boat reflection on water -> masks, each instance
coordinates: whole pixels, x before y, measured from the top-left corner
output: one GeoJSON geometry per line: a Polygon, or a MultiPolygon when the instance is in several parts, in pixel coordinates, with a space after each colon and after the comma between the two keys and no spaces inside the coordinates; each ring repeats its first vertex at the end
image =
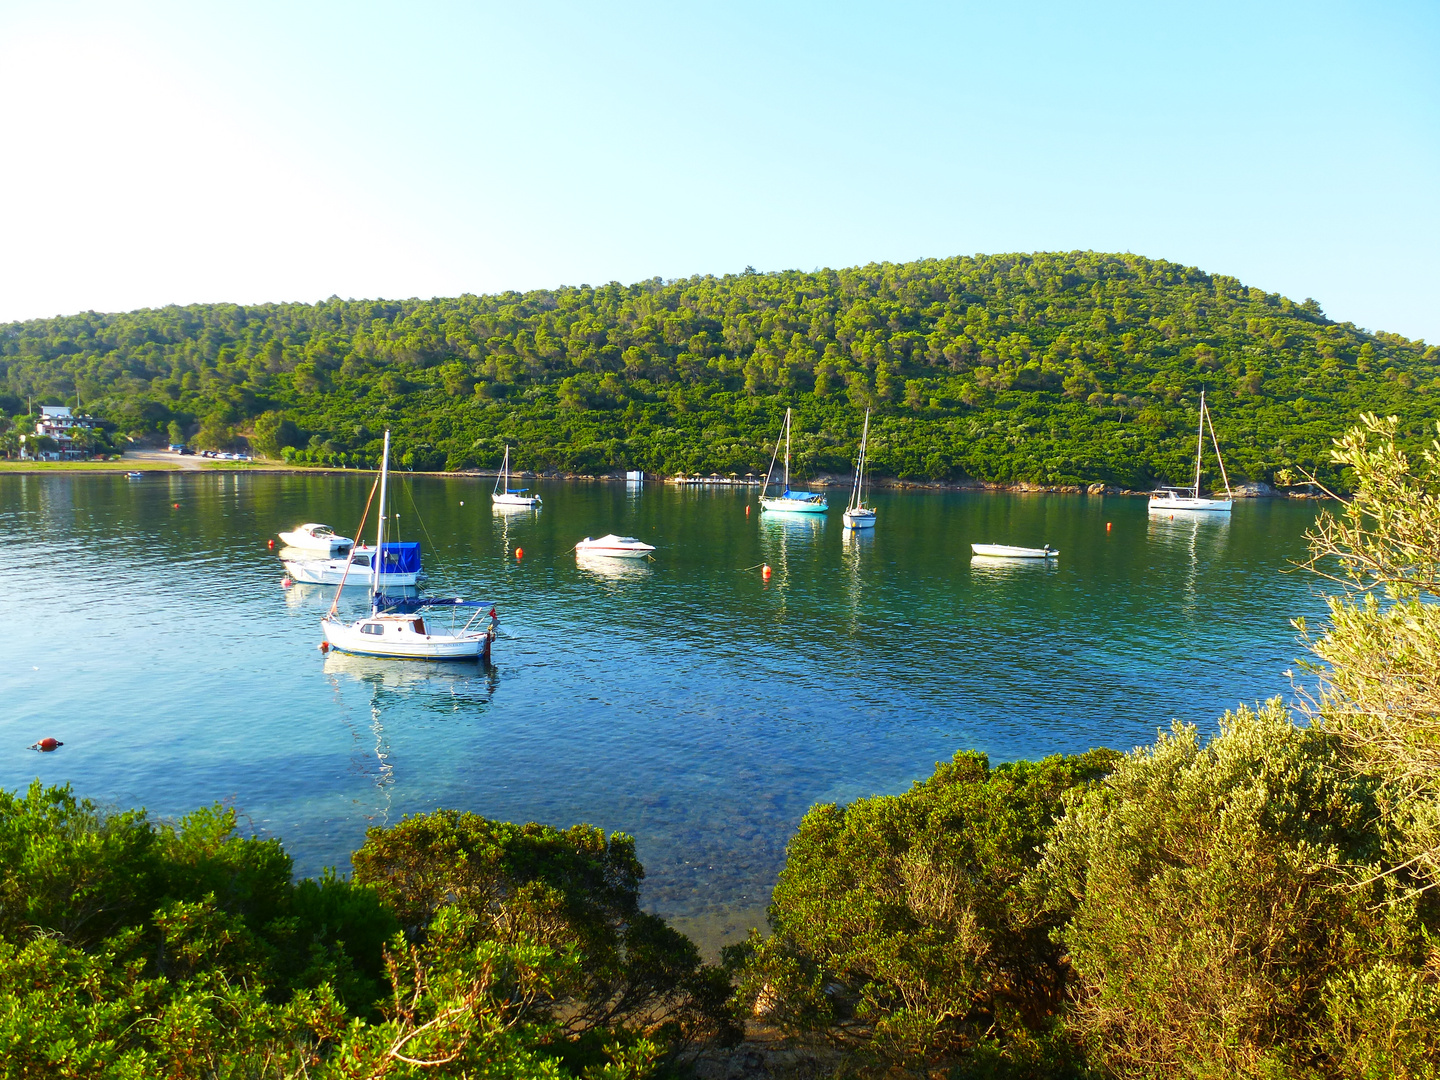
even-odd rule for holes
{"type": "Polygon", "coordinates": [[[652,574],[652,564],[646,559],[616,558],[576,551],[576,564],[579,569],[597,578],[610,581],[635,581],[647,579],[652,574]]]}
{"type": "MultiPolygon", "coordinates": [[[[329,608],[338,586],[298,582],[294,582],[284,588],[286,606],[296,610],[315,609],[324,610],[329,608]]],[[[347,582],[344,588],[345,601],[367,602],[369,598],[368,589],[368,579],[362,576],[357,583],[347,582]]],[[[418,596],[418,588],[411,586],[387,586],[386,595],[403,596],[418,596]]]]}
{"type": "Polygon", "coordinates": [[[323,667],[343,722],[351,734],[350,771],[366,778],[372,784],[374,800],[364,813],[371,825],[389,825],[395,782],[396,753],[386,722],[388,716],[403,717],[408,722],[397,731],[402,749],[417,733],[413,731],[416,707],[443,720],[467,721],[480,719],[489,709],[499,682],[494,665],[481,662],[396,661],[329,651],[323,667]]]}
{"type": "Polygon", "coordinates": [[[324,671],[334,685],[343,677],[368,685],[376,690],[423,690],[440,691],[448,696],[442,707],[443,711],[454,711],[462,699],[488,704],[497,683],[494,666],[480,661],[444,661],[410,660],[398,664],[389,658],[371,657],[331,650],[325,657],[324,671]]]}
{"type": "Polygon", "coordinates": [[[1057,569],[1058,560],[1042,558],[1009,557],[972,554],[970,563],[971,575],[978,580],[1000,581],[1026,574],[1053,572],[1057,569]]]}
{"type": "Polygon", "coordinates": [[[863,598],[862,565],[875,541],[874,529],[856,529],[846,528],[841,530],[842,564],[845,572],[848,615],[847,626],[851,637],[860,637],[863,630],[860,616],[864,609],[863,598]]]}

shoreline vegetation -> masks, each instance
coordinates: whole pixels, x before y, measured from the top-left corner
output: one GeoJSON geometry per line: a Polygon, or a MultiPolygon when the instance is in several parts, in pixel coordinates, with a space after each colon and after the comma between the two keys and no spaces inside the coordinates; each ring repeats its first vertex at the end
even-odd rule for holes
{"type": "Polygon", "coordinates": [[[1418,1079],[1440,1075],[1440,758],[1435,750],[1440,674],[1440,456],[1413,463],[1395,442],[1399,421],[1366,415],[1333,452],[1355,478],[1355,496],[1316,521],[1307,565],[1332,585],[1324,628],[1297,621],[1319,693],[1226,714],[1213,737],[1176,722],[1149,746],[991,765],[985,755],[962,750],[904,793],[812,807],[791,839],[762,932],[706,963],[691,940],[639,906],[643,870],[630,837],[589,826],[514,825],[446,809],[369,829],[348,876],[294,881],[281,841],[238,836],[235,809],[216,805],[169,823],[136,811],[105,811],[59,787],[0,795],[0,1075],[92,1077],[531,1078],[550,1080],[727,1080],[736,1076],[1029,1080],[1164,1078],[1418,1079]]]}
{"type": "MultiPolygon", "coordinates": [[[[373,471],[365,467],[300,464],[262,459],[244,462],[189,458],[168,461],[151,458],[103,461],[38,461],[0,460],[0,474],[26,475],[58,472],[76,474],[139,471],[172,472],[237,471],[288,474],[344,474],[373,471]]],[[[982,491],[1028,493],[1056,493],[1146,497],[1151,493],[1102,484],[1049,485],[1026,482],[988,482],[968,479],[952,480],[905,479],[867,475],[866,484],[882,489],[914,491],[982,491]]],[[[511,471],[512,478],[615,483],[628,483],[624,473],[580,473],[511,471]]],[[[1290,498],[1304,499],[1325,497],[1299,488],[1281,490],[1264,483],[1245,483],[1233,491],[1236,499],[1290,498]]],[[[499,470],[427,471],[407,470],[407,475],[452,479],[496,480],[499,470]]],[[[854,480],[850,474],[821,475],[803,483],[807,487],[844,489],[850,487],[854,480]]],[[[699,477],[687,482],[695,486],[716,486],[759,489],[760,481],[699,477]]],[[[650,474],[644,482],[654,484],[677,483],[679,478],[650,474]]]]}
{"type": "Polygon", "coordinates": [[[1290,488],[1311,474],[1336,491],[1351,481],[1329,458],[1330,440],[1365,411],[1397,415],[1400,444],[1415,450],[1436,405],[1438,347],[1328,319],[1314,300],[1299,302],[1196,268],[1138,256],[1079,251],[963,257],[817,271],[759,272],[420,300],[169,307],[116,314],[89,313],[0,325],[0,448],[12,455],[41,403],[82,404],[102,425],[88,440],[105,453],[134,438],[220,449],[240,445],[290,464],[375,467],[382,431],[391,429],[398,467],[424,472],[494,469],[508,444],[520,470],[588,475],[635,468],[654,474],[763,474],[785,409],[795,410],[794,475],[845,474],[853,461],[864,412],[872,411],[871,471],[897,480],[1144,490],[1191,476],[1197,396],[1206,388],[1232,480],[1290,488]]]}

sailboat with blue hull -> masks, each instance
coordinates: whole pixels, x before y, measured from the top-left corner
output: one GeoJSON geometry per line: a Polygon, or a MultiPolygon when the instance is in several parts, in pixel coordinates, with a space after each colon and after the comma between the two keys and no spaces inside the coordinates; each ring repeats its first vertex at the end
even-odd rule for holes
{"type": "Polygon", "coordinates": [[[828,512],[828,502],[824,494],[789,490],[790,473],[789,469],[791,442],[792,410],[787,408],[781,434],[778,439],[759,502],[763,511],[792,513],[823,514],[828,512]],[[783,470],[781,481],[781,493],[776,497],[767,496],[782,443],[784,447],[783,470]]]}
{"type": "MultiPolygon", "coordinates": [[[[369,575],[371,610],[369,616],[347,623],[337,615],[343,580],[321,625],[327,646],[347,653],[383,658],[429,660],[488,660],[499,622],[494,605],[489,601],[428,597],[396,597],[383,593],[379,559],[373,559],[369,575]],[[434,613],[448,608],[452,614],[449,626],[440,625],[434,613]],[[455,614],[466,609],[474,611],[467,622],[457,628],[455,614]],[[475,627],[488,608],[488,622],[475,627]]],[[[380,477],[377,482],[379,501],[375,550],[385,552],[386,491],[388,476],[389,431],[385,433],[380,477]]]]}

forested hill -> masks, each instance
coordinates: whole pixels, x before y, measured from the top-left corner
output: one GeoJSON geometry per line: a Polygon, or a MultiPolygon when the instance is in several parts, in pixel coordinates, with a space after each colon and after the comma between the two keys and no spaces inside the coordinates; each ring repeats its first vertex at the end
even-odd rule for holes
{"type": "Polygon", "coordinates": [[[882,476],[1058,483],[1104,481],[1142,488],[1157,479],[1182,480],[1193,467],[1196,397],[1205,386],[1233,479],[1272,480],[1297,466],[1326,471],[1330,440],[1364,411],[1399,414],[1415,440],[1440,400],[1436,347],[1329,321],[1313,301],[1298,303],[1227,277],[1137,256],[1076,253],[962,257],[806,273],[791,271],[400,302],[330,300],[319,304],[201,305],[30,321],[0,326],[0,406],[13,415],[39,403],[82,403],[122,434],[176,430],[213,446],[246,434],[263,451],[321,463],[369,464],[388,425],[407,467],[459,469],[497,464],[508,441],[524,467],[593,472],[626,466],[667,473],[764,471],[785,406],[795,406],[797,472],[847,470],[867,404],[877,411],[871,463],[882,476]]]}

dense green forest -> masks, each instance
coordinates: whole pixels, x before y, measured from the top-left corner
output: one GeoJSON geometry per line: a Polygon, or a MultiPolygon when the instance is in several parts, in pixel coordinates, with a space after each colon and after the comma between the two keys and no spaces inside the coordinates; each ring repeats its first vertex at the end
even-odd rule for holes
{"type": "Polygon", "coordinates": [[[0,410],[16,416],[31,405],[82,402],[118,435],[171,432],[219,448],[246,436],[260,453],[320,464],[370,465],[387,426],[407,468],[453,470],[498,465],[504,443],[515,445],[521,467],[586,472],[635,467],[662,472],[763,472],[786,405],[797,408],[797,461],[801,474],[848,469],[865,407],[878,411],[871,453],[875,472],[901,478],[1149,485],[1157,479],[1182,480],[1192,467],[1197,395],[1206,386],[1233,478],[1284,482],[1298,469],[1327,471],[1330,440],[1365,410],[1402,417],[1402,439],[1417,437],[1439,391],[1436,347],[1329,321],[1313,300],[1298,304],[1228,277],[1138,256],[1078,253],[950,258],[831,271],[757,273],[427,300],[173,307],[114,315],[90,313],[0,326],[0,410]]]}

